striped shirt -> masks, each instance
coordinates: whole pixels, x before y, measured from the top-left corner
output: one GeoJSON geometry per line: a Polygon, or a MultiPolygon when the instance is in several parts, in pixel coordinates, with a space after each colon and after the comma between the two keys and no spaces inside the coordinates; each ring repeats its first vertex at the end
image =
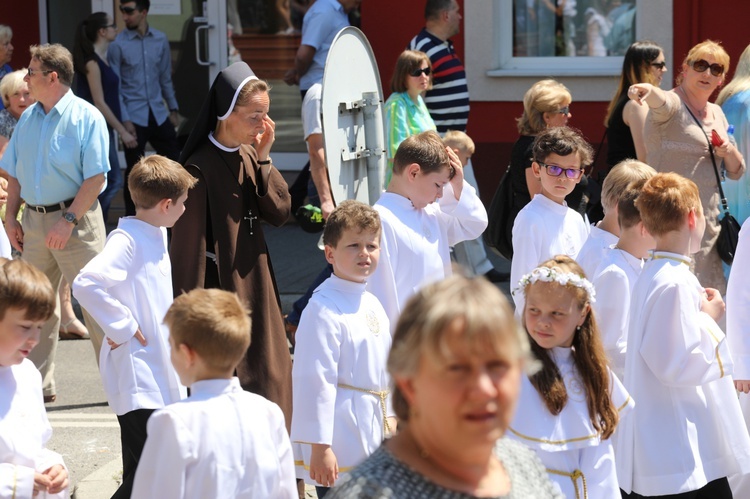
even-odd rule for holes
{"type": "Polygon", "coordinates": [[[436,37],[423,28],[419,34],[410,41],[408,49],[425,52],[431,60],[433,72],[433,88],[425,94],[425,102],[437,127],[437,131],[442,134],[449,130],[465,131],[469,113],[469,96],[465,70],[462,63],[456,54],[452,42],[448,40],[444,41],[436,37]]]}

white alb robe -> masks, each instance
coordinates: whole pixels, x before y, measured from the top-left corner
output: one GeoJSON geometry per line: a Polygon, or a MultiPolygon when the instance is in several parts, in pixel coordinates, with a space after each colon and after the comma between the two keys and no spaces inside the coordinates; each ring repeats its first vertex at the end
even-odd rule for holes
{"type": "MultiPolygon", "coordinates": [[[[569,399],[562,411],[557,416],[550,413],[541,396],[526,376],[522,377],[521,391],[515,416],[507,435],[534,449],[547,469],[550,479],[568,499],[584,499],[584,478],[589,498],[611,498],[620,497],[611,439],[601,440],[599,432],[591,424],[585,392],[576,368],[571,348],[557,347],[549,351],[563,378],[569,399]]],[[[617,409],[622,420],[636,405],[619,380],[610,372],[610,390],[612,402],[617,409]]]]}
{"type": "MultiPolygon", "coordinates": [[[[543,262],[559,254],[563,254],[575,259],[588,237],[590,227],[579,213],[563,204],[559,204],[538,193],[518,214],[514,222],[512,239],[514,252],[511,267],[510,286],[513,291],[518,285],[520,279],[543,262]]],[[[523,291],[513,293],[517,317],[522,314],[525,301],[523,291]]]]}
{"type": "MultiPolygon", "coordinates": [[[[735,365],[733,379],[738,380],[750,380],[750,282],[748,278],[750,274],[750,221],[750,217],[743,224],[727,288],[726,305],[726,311],[727,339],[735,365]]],[[[750,497],[750,475],[736,475],[729,478],[730,483],[734,497],[739,498],[750,497]]],[[[745,421],[746,427],[750,428],[750,394],[738,393],[739,401],[745,421]]]]}
{"type": "Polygon", "coordinates": [[[627,252],[618,248],[614,248],[605,254],[599,266],[593,276],[592,282],[596,291],[596,300],[592,305],[594,310],[602,341],[610,362],[610,368],[620,379],[624,379],[625,359],[630,309],[630,298],[636,281],[642,270],[643,261],[627,252]]]}
{"type": "Polygon", "coordinates": [[[258,395],[243,390],[237,377],[229,379],[214,379],[198,381],[191,385],[191,397],[153,413],[148,422],[148,436],[135,476],[132,497],[147,498],[235,498],[239,499],[264,498],[297,499],[297,493],[292,452],[283,414],[277,405],[258,395]]]}
{"type": "Polygon", "coordinates": [[[115,414],[120,415],[138,409],[157,409],[183,399],[187,394],[171,364],[167,328],[163,323],[164,317],[173,300],[171,264],[167,248],[166,228],[150,225],[134,217],[120,218],[117,230],[111,231],[103,250],[82,269],[72,284],[72,293],[103,329],[105,335],[121,346],[113,350],[104,341],[100,354],[100,371],[108,401],[115,414]],[[144,347],[133,336],[139,328],[148,342],[144,347]]]}
{"type": "Polygon", "coordinates": [[[57,463],[65,467],[62,456],[44,447],[52,434],[52,429],[48,421],[42,395],[40,373],[31,361],[24,359],[20,364],[11,366],[0,366],[0,499],[21,499],[66,498],[70,495],[67,489],[55,494],[41,493],[33,497],[34,476],[35,472],[42,473],[57,463]]]}
{"type": "Polygon", "coordinates": [[[696,490],[713,480],[734,474],[750,472],[750,439],[742,417],[732,379],[733,363],[725,335],[713,319],[701,310],[702,287],[689,268],[690,258],[677,254],[658,251],[647,261],[632,293],[624,385],[639,405],[633,416],[624,421],[616,433],[616,463],[621,488],[628,493],[632,491],[648,496],[675,494],[696,490]]]}
{"type": "Polygon", "coordinates": [[[583,269],[588,279],[592,279],[596,271],[603,259],[613,246],[617,244],[619,237],[609,232],[599,228],[595,225],[591,225],[588,237],[578,253],[576,260],[583,269]]]}
{"type": "Polygon", "coordinates": [[[366,284],[344,280],[333,275],[316,289],[302,315],[296,335],[296,355],[292,370],[293,384],[293,408],[291,434],[297,469],[297,476],[313,484],[309,476],[311,444],[329,444],[336,456],[340,472],[346,472],[372,454],[381,444],[384,434],[384,407],[388,417],[394,416],[387,393],[390,380],[385,366],[391,344],[391,337],[388,317],[375,296],[366,291],[366,284]],[[383,392],[387,398],[383,400],[380,396],[360,390],[383,392]]]}
{"type": "Polygon", "coordinates": [[[389,192],[384,192],[374,206],[381,216],[382,229],[380,259],[377,269],[368,280],[368,289],[380,300],[394,328],[407,299],[427,284],[441,280],[451,275],[450,247],[462,241],[473,240],[480,236],[487,226],[487,213],[474,188],[464,181],[460,200],[456,200],[451,184],[445,185],[443,195],[437,203],[432,203],[421,209],[416,209],[408,198],[389,192]]]}

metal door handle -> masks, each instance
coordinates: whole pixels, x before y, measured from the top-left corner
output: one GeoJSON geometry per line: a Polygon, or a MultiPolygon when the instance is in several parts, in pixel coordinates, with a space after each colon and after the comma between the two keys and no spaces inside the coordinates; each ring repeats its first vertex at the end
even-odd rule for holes
{"type": "Polygon", "coordinates": [[[197,27],[195,33],[195,48],[196,56],[195,54],[197,64],[203,66],[211,66],[211,61],[205,61],[200,58],[200,30],[210,30],[213,26],[207,24],[207,25],[197,27]]]}

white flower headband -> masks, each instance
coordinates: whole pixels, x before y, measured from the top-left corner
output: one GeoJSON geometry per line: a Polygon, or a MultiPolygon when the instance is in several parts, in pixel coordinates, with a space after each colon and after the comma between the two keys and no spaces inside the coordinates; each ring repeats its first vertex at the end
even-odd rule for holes
{"type": "Polygon", "coordinates": [[[536,268],[529,273],[523,276],[519,281],[518,286],[511,292],[514,296],[518,291],[525,292],[525,287],[538,281],[547,282],[555,282],[563,286],[569,285],[584,289],[587,293],[590,303],[595,302],[595,290],[593,284],[585,278],[579,275],[569,272],[565,272],[558,267],[550,267],[542,266],[536,268]]]}

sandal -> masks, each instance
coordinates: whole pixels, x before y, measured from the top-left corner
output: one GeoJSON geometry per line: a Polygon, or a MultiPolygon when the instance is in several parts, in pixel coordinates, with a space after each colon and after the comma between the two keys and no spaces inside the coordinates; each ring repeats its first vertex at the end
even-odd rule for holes
{"type": "Polygon", "coordinates": [[[81,340],[90,339],[89,333],[85,326],[75,317],[66,323],[60,323],[59,334],[59,340],[81,340]],[[68,329],[72,326],[75,326],[71,329],[68,329]]]}

